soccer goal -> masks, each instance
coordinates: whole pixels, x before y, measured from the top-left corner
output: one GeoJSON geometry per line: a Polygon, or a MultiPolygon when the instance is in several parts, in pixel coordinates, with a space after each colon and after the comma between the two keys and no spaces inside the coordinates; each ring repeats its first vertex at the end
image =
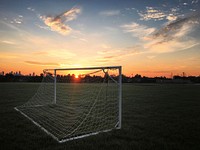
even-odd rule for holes
{"type": "Polygon", "coordinates": [[[23,115],[60,143],[93,135],[103,132],[107,132],[112,130],[121,128],[122,108],[122,66],[110,66],[108,67],[100,67],[78,68],[56,69],[45,69],[44,71],[43,80],[35,95],[23,105],[15,107],[15,110],[19,111],[23,115]]]}

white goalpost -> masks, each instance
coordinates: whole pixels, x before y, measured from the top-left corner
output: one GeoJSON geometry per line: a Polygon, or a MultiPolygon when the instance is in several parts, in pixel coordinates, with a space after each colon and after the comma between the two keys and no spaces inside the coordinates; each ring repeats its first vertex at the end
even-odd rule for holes
{"type": "Polygon", "coordinates": [[[24,104],[20,106],[15,107],[15,110],[19,111],[23,115],[60,143],[93,135],[103,132],[107,132],[116,129],[121,129],[122,115],[122,66],[109,66],[105,67],[99,67],[77,68],[44,69],[43,80],[35,95],[24,104]]]}

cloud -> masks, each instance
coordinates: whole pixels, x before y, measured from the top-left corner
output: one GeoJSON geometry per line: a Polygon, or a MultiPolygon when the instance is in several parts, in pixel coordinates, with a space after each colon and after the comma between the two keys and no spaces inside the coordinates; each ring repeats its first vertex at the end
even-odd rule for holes
{"type": "Polygon", "coordinates": [[[157,29],[153,28],[150,28],[144,25],[141,25],[137,23],[133,22],[131,24],[127,24],[120,26],[123,28],[124,32],[130,33],[133,35],[131,36],[137,37],[141,39],[145,38],[146,37],[152,33],[157,29]]]}
{"type": "Polygon", "coordinates": [[[27,6],[27,10],[35,12],[34,11],[36,10],[34,8],[28,7],[27,6]]]}
{"type": "Polygon", "coordinates": [[[60,61],[64,60],[68,60],[76,56],[76,54],[65,49],[59,48],[55,49],[57,50],[51,50],[45,51],[47,50],[33,52],[32,54],[37,56],[37,58],[41,58],[46,57],[50,58],[51,60],[55,60],[55,59],[60,61]]]}
{"type": "Polygon", "coordinates": [[[88,43],[88,40],[83,38],[79,38],[79,40],[83,42],[88,43]]]}
{"type": "Polygon", "coordinates": [[[48,52],[48,56],[53,57],[59,58],[62,59],[68,59],[76,56],[76,54],[68,51],[69,50],[63,49],[58,49],[56,50],[49,50],[48,52]]]}
{"type": "Polygon", "coordinates": [[[11,19],[5,18],[3,19],[5,20],[0,20],[0,23],[5,25],[15,30],[19,30],[17,31],[21,30],[17,27],[21,26],[19,25],[23,23],[23,16],[21,15],[16,15],[18,16],[14,16],[16,17],[11,19]]]}
{"type": "Polygon", "coordinates": [[[38,24],[34,24],[41,29],[50,30],[51,30],[51,28],[46,26],[42,26],[38,24]]]}
{"type": "Polygon", "coordinates": [[[174,21],[177,20],[178,17],[173,14],[168,14],[170,15],[166,16],[166,19],[170,21],[174,21]]]}
{"type": "Polygon", "coordinates": [[[160,38],[171,39],[173,38],[182,37],[189,34],[191,32],[199,25],[200,21],[200,14],[197,13],[183,18],[180,18],[175,21],[168,24],[162,28],[158,30],[154,33],[154,38],[160,38]]]}
{"type": "Polygon", "coordinates": [[[179,19],[173,22],[154,32],[149,38],[152,41],[147,44],[146,43],[147,48],[152,48],[157,51],[156,49],[159,49],[164,52],[169,51],[167,52],[181,50],[190,48],[199,44],[200,43],[190,36],[190,33],[196,29],[198,26],[199,28],[200,18],[199,14],[194,14],[183,18],[179,19]]]}
{"type": "Polygon", "coordinates": [[[148,21],[151,20],[157,21],[162,20],[168,20],[169,22],[174,21],[178,18],[178,12],[177,14],[178,8],[174,7],[176,8],[172,8],[168,11],[160,10],[159,8],[147,7],[146,6],[146,11],[142,12],[143,11],[138,11],[138,15],[140,16],[140,20],[148,21]]]}
{"type": "Polygon", "coordinates": [[[37,55],[48,55],[48,52],[44,51],[38,51],[40,52],[35,52],[32,54],[37,55]]]}
{"type": "MultiPolygon", "coordinates": [[[[199,28],[200,18],[199,12],[191,15],[189,15],[182,18],[179,18],[174,21],[167,23],[169,24],[164,24],[162,28],[156,30],[155,28],[150,28],[146,26],[135,23],[134,22],[130,24],[123,25],[122,27],[124,31],[130,33],[135,37],[139,39],[140,39],[140,44],[143,48],[143,52],[150,53],[148,52],[159,53],[163,53],[179,51],[188,49],[200,44],[196,39],[192,37],[192,34],[195,29],[199,28]]],[[[151,11],[154,12],[154,10],[151,11]]]]}
{"type": "Polygon", "coordinates": [[[158,74],[169,73],[173,72],[175,70],[162,71],[164,70],[160,70],[156,71],[139,71],[142,73],[154,73],[158,74]]]}
{"type": "Polygon", "coordinates": [[[184,16],[183,11],[185,14],[188,13],[194,12],[198,10],[197,8],[199,1],[200,0],[189,0],[185,1],[179,0],[179,1],[176,6],[172,7],[171,6],[169,3],[164,4],[160,7],[149,7],[147,6],[145,10],[141,11],[142,10],[137,10],[138,15],[140,16],[140,20],[147,21],[152,20],[157,21],[162,20],[166,20],[170,22],[173,21],[177,20],[179,18],[184,16]]]}
{"type": "Polygon", "coordinates": [[[2,24],[12,29],[13,30],[24,33],[28,33],[27,32],[21,29],[16,25],[13,23],[9,23],[6,21],[4,21],[0,20],[0,24],[2,24]]]}
{"type": "Polygon", "coordinates": [[[37,65],[48,66],[58,66],[60,64],[56,63],[44,62],[30,61],[25,61],[25,63],[33,65],[37,65]]]}
{"type": "Polygon", "coordinates": [[[14,22],[17,24],[21,24],[22,23],[22,19],[17,18],[13,20],[15,21],[14,22]]]}
{"type": "Polygon", "coordinates": [[[110,49],[111,47],[110,46],[106,44],[102,44],[101,47],[104,49],[110,49]]]}
{"type": "Polygon", "coordinates": [[[156,31],[154,35],[156,37],[162,36],[165,37],[169,37],[170,35],[173,36],[178,36],[176,35],[182,33],[181,37],[182,36],[186,34],[190,31],[192,30],[195,25],[199,24],[199,14],[195,14],[193,15],[182,18],[177,19],[177,20],[170,23],[166,25],[162,28],[156,31]]]}
{"type": "Polygon", "coordinates": [[[192,4],[197,4],[199,1],[200,0],[192,0],[192,4]]]}
{"type": "Polygon", "coordinates": [[[17,43],[10,41],[6,40],[2,40],[4,41],[1,41],[1,43],[12,45],[15,45],[17,43]]]}
{"type": "MultiPolygon", "coordinates": [[[[12,24],[18,24],[18,25],[23,23],[23,16],[21,15],[17,15],[17,16],[9,22],[12,24]]],[[[9,19],[4,19],[7,20],[9,19]]]]}
{"type": "Polygon", "coordinates": [[[160,10],[159,10],[156,8],[150,7],[146,7],[146,11],[144,12],[140,12],[138,13],[141,18],[140,19],[140,20],[144,20],[147,21],[152,19],[155,20],[162,20],[166,18],[167,14],[166,14],[160,10]]]}
{"type": "Polygon", "coordinates": [[[22,57],[18,55],[20,54],[11,53],[7,52],[0,52],[0,59],[3,60],[8,59],[12,59],[13,60],[17,58],[21,58],[22,57]]]}
{"type": "Polygon", "coordinates": [[[200,43],[198,43],[192,39],[191,39],[187,41],[182,41],[179,39],[173,39],[169,41],[158,42],[152,43],[148,43],[143,46],[147,49],[148,49],[148,51],[156,53],[166,53],[173,52],[177,51],[184,50],[191,48],[199,44],[200,43]]]}
{"type": "Polygon", "coordinates": [[[52,16],[41,16],[41,18],[44,22],[46,26],[47,25],[52,31],[55,31],[63,35],[68,35],[72,30],[72,28],[68,25],[65,23],[73,20],[74,20],[78,17],[76,16],[81,13],[81,9],[79,8],[73,7],[75,8],[69,9],[71,10],[66,11],[63,13],[54,17],[52,16]]]}
{"type": "Polygon", "coordinates": [[[111,16],[115,16],[120,14],[120,10],[106,10],[108,11],[103,11],[99,13],[100,15],[110,17],[111,16]]]}
{"type": "Polygon", "coordinates": [[[135,55],[141,53],[142,53],[141,48],[141,46],[139,45],[134,45],[136,46],[129,47],[122,49],[106,49],[96,52],[99,54],[97,60],[99,62],[116,62],[121,60],[119,59],[123,60],[121,59],[127,56],[135,55]]]}

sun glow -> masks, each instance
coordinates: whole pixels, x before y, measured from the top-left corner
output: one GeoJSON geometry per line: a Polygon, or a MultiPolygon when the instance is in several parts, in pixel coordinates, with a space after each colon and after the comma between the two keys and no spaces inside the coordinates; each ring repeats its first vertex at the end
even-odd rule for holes
{"type": "Polygon", "coordinates": [[[75,75],[75,78],[78,79],[80,77],[77,75],[75,75]]]}

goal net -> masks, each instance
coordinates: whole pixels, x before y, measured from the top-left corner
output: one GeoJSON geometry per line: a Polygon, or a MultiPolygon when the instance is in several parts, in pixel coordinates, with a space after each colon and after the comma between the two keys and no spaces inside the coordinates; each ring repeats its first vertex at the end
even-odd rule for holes
{"type": "Polygon", "coordinates": [[[111,67],[103,67],[81,68],[55,69],[48,69],[44,70],[43,80],[40,86],[34,96],[24,104],[20,106],[15,107],[15,109],[25,116],[60,143],[71,140],[81,138],[88,136],[97,134],[101,132],[105,132],[110,131],[113,129],[121,129],[121,99],[122,95],[121,84],[121,66],[113,66],[111,67]]]}

